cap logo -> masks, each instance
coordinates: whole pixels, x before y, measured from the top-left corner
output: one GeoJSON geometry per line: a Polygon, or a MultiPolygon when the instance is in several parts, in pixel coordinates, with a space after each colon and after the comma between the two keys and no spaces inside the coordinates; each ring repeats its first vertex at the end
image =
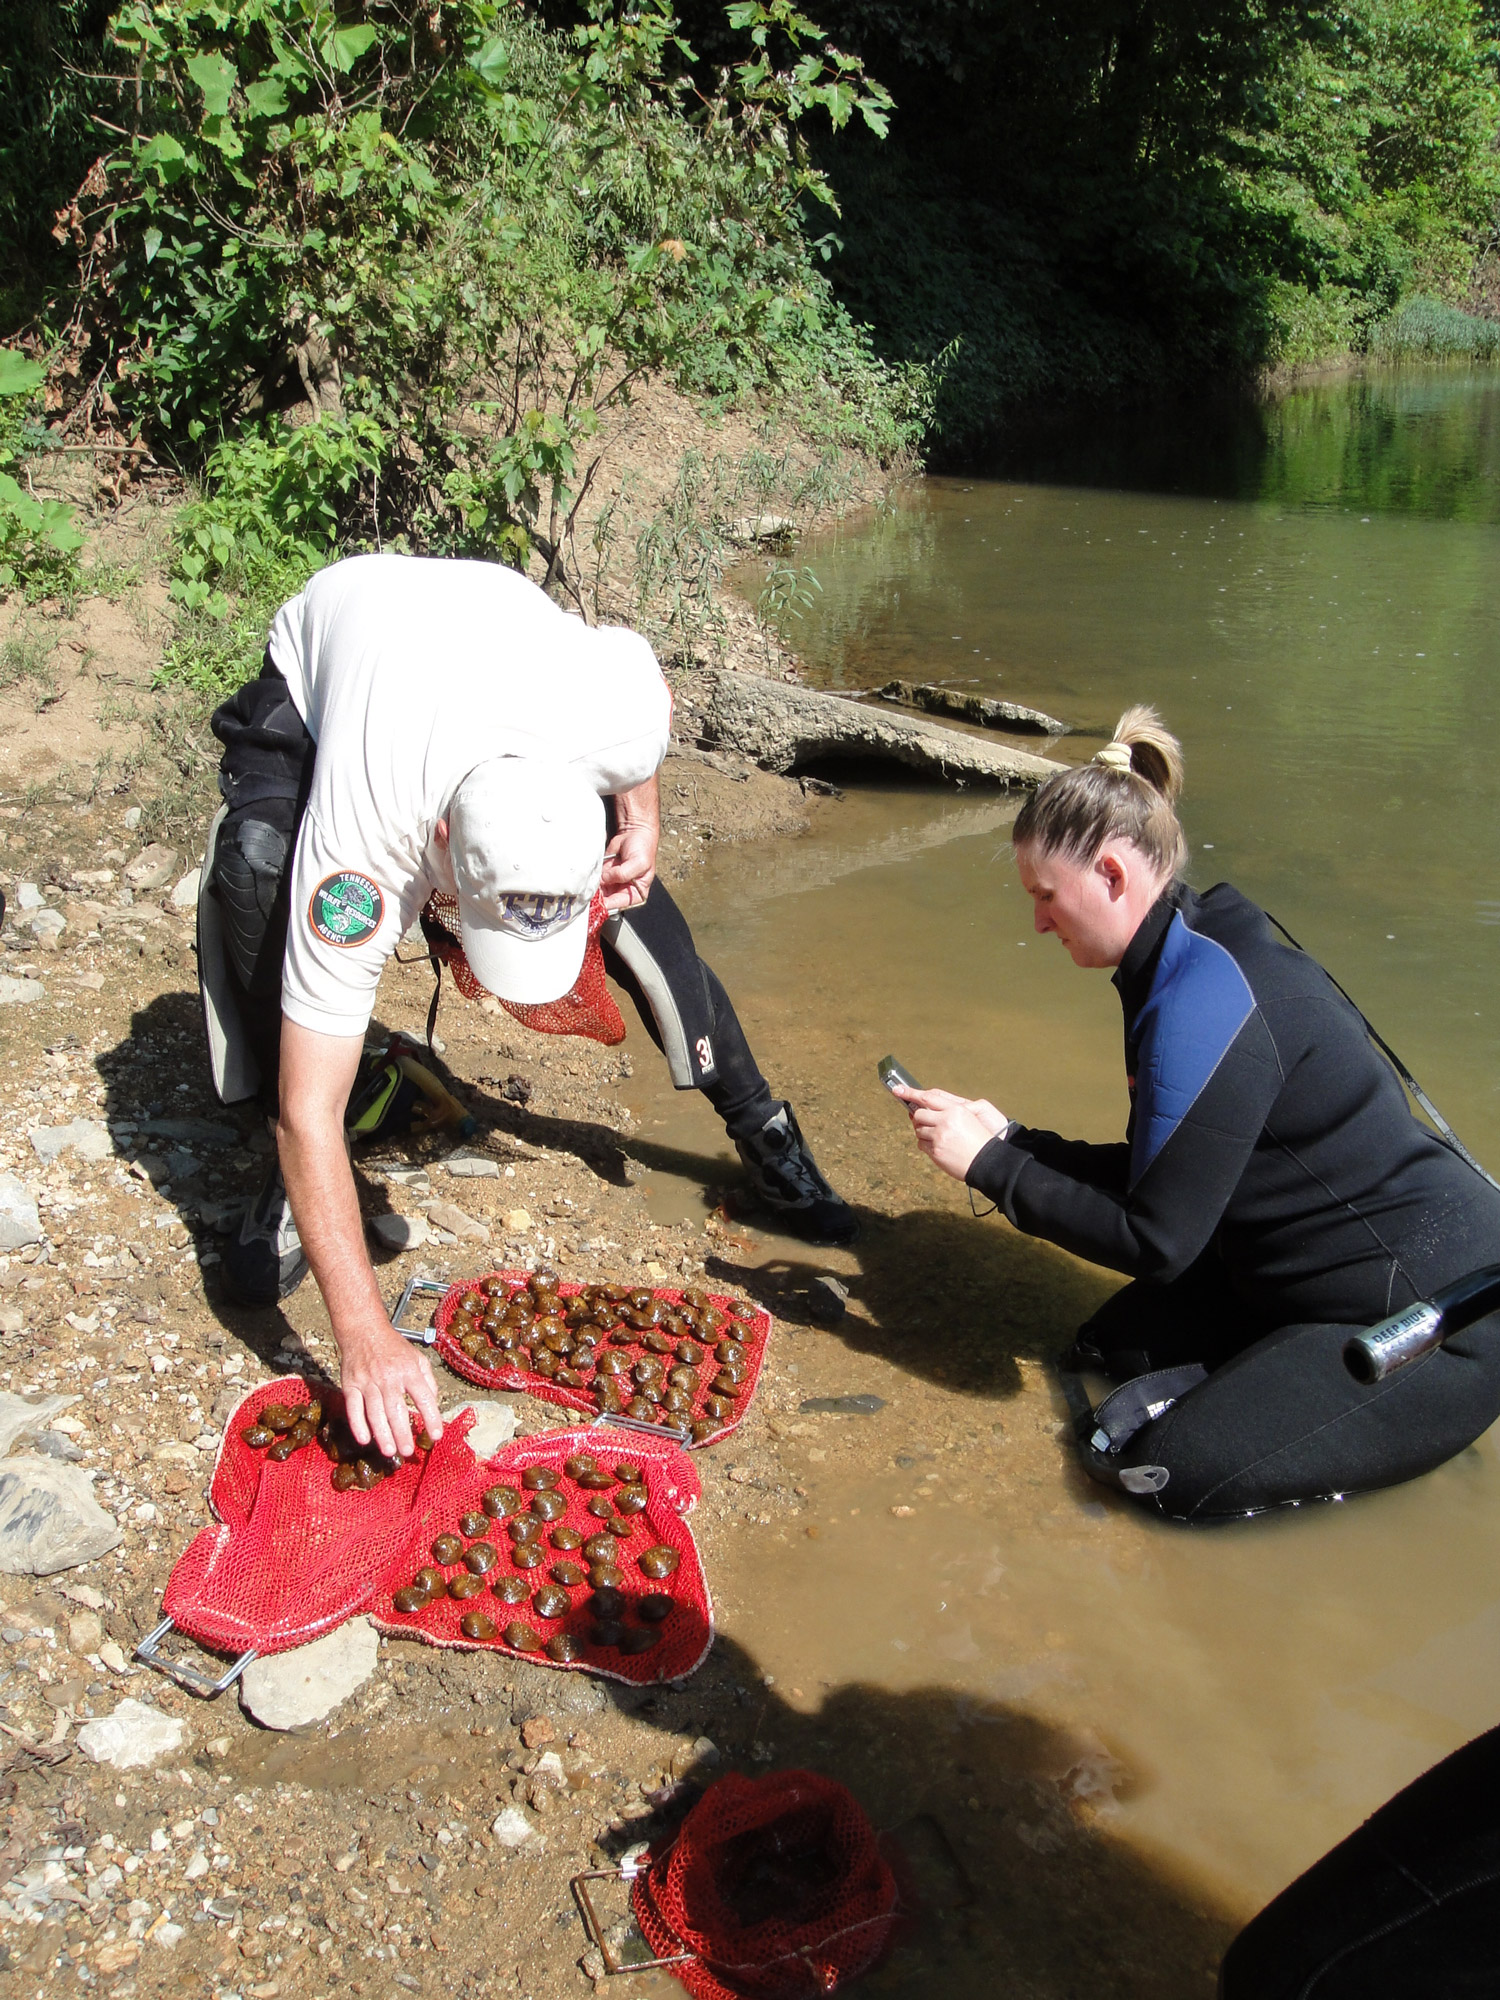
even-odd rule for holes
{"type": "Polygon", "coordinates": [[[377,930],[382,920],[384,907],[382,892],[370,877],[354,871],[340,871],[324,879],[314,891],[309,904],[308,922],[315,935],[325,943],[340,948],[349,948],[361,944],[377,930]]]}
{"type": "Polygon", "coordinates": [[[499,900],[498,929],[528,941],[540,941],[568,927],[588,908],[588,898],[518,892],[502,896],[499,900]]]}

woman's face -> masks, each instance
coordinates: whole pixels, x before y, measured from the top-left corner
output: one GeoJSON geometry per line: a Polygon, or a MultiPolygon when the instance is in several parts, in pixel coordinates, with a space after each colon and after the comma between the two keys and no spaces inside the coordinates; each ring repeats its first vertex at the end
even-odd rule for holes
{"type": "Polygon", "coordinates": [[[1104,969],[1118,966],[1138,926],[1161,892],[1163,879],[1144,854],[1127,841],[1109,844],[1087,864],[1041,851],[1030,845],[1015,849],[1019,879],[1033,901],[1035,931],[1040,935],[1054,934],[1080,968],[1104,969]]]}

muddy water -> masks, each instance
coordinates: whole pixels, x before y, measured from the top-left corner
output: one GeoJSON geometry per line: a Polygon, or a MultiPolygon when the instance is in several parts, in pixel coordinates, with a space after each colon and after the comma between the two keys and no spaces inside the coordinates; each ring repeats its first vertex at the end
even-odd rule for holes
{"type": "MultiPolygon", "coordinates": [[[[1500,1716],[1500,1437],[1409,1489],[1196,1535],[1154,1525],[1080,1479],[1057,1435],[1065,1409],[1048,1361],[1114,1280],[969,1213],[964,1193],[923,1166],[873,1072],[892,1050],[922,1079],[989,1095],[1009,1114],[1096,1139],[1118,1137],[1126,1114],[1114,993],[1035,936],[1008,863],[1005,803],[862,784],[807,837],[776,852],[721,850],[682,891],[702,947],[735,995],[773,1081],[794,1099],[827,1171],[865,1212],[865,1234],[851,1253],[815,1253],[749,1228],[720,1261],[782,1306],[789,1401],[772,1421],[802,1512],[772,1533],[748,1523],[719,1553],[724,1628],[797,1713],[833,1712],[854,1691],[937,1732],[932,1781],[956,1818],[994,1803],[966,1796],[1006,1771],[1061,1788],[1109,1849],[1231,1922],[1239,1921],[1404,1782],[1500,1716]],[[798,1327],[797,1287],[817,1268],[845,1274],[854,1308],[837,1332],[798,1327]],[[881,1395],[874,1417],[798,1416],[797,1393],[881,1395]],[[939,1785],[943,1732],[968,1749],[939,1785]]],[[[1086,757],[1128,700],[1154,699],[1186,742],[1194,881],[1230,880],[1274,911],[1350,988],[1483,1159],[1500,1167],[1500,680],[1500,383],[1448,374],[1304,392],[1215,460],[1196,431],[1175,459],[1158,433],[1116,453],[1105,473],[1186,467],[1183,493],[1086,483],[1100,468],[1075,452],[1054,480],[927,481],[885,519],[801,552],[824,586],[804,649],[819,679],[854,689],[900,674],[1006,694],[1078,722],[1058,755],[1086,757]]],[[[647,1183],[663,1213],[697,1209],[729,1157],[705,1106],[662,1090],[658,1065],[635,1065],[647,1183]]],[[[1047,1840],[1015,1810],[993,1836],[997,1867],[1047,1840]]],[[[1159,1992],[1204,1990],[1189,1950],[1159,1992]]]]}

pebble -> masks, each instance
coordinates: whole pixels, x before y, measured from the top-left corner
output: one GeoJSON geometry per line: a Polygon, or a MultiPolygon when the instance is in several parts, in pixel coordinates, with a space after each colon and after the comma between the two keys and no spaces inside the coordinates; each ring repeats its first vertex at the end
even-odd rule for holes
{"type": "Polygon", "coordinates": [[[285,1731],[322,1719],[369,1680],[377,1668],[380,1638],[369,1618],[360,1616],[304,1646],[253,1661],[240,1678],[241,1701],[246,1710],[265,1727],[285,1731]]]}
{"type": "Polygon", "coordinates": [[[24,1575],[49,1575],[93,1560],[117,1546],[123,1537],[114,1517],[104,1511],[92,1497],[91,1475],[77,1466],[40,1457],[18,1456],[0,1462],[0,1572],[24,1575]]]}
{"type": "Polygon", "coordinates": [[[513,1850],[532,1843],[544,1845],[541,1837],[525,1814],[513,1805],[501,1811],[492,1823],[491,1832],[500,1846],[513,1850]]]}
{"type": "Polygon", "coordinates": [[[427,1205],[426,1216],[429,1223],[460,1238],[488,1240],[488,1231],[484,1224],[471,1217],[452,1203],[439,1199],[427,1205]]]}
{"type": "Polygon", "coordinates": [[[114,1150],[113,1142],[107,1126],[100,1120],[76,1118],[64,1126],[33,1128],[28,1135],[33,1149],[42,1161],[49,1164],[71,1151],[84,1161],[99,1161],[112,1157],[114,1150]]]}
{"type": "Polygon", "coordinates": [[[168,1717],[153,1707],[129,1697],[121,1701],[111,1715],[88,1722],[78,1731],[77,1746],[93,1763],[106,1763],[120,1771],[149,1767],[163,1757],[180,1751],[186,1739],[186,1726],[181,1720],[168,1717]]]}
{"type": "Polygon", "coordinates": [[[799,1413],[804,1414],[873,1415],[887,1406],[884,1398],[871,1394],[851,1394],[842,1396],[806,1398],[799,1405],[799,1413]]]}
{"type": "Polygon", "coordinates": [[[389,1248],[399,1251],[408,1251],[423,1247],[432,1242],[431,1230],[423,1217],[407,1217],[393,1212],[371,1218],[369,1227],[380,1243],[389,1248]]]}
{"type": "Polygon", "coordinates": [[[529,1232],[532,1227],[532,1218],[524,1208],[517,1208],[506,1213],[504,1217],[504,1225],[507,1231],[517,1234],[529,1232]]]}
{"type": "Polygon", "coordinates": [[[823,1274],[813,1280],[808,1291],[809,1308],[815,1318],[826,1323],[836,1322],[845,1315],[849,1295],[847,1287],[838,1279],[830,1274],[823,1274]]]}
{"type": "Polygon", "coordinates": [[[45,998],[45,987],[36,979],[0,974],[0,1005],[20,1005],[33,1004],[45,998]]]}
{"type": "Polygon", "coordinates": [[[0,1251],[16,1250],[41,1241],[43,1234],[36,1202],[21,1181],[11,1174],[0,1174],[0,1251]]]}
{"type": "Polygon", "coordinates": [[[19,882],[16,887],[15,900],[17,908],[23,911],[35,911],[44,907],[45,897],[37,884],[30,882],[19,882]]]}
{"type": "Polygon", "coordinates": [[[199,899],[201,868],[193,867],[174,887],[170,900],[173,908],[183,910],[195,908],[199,899]]]}
{"type": "Polygon", "coordinates": [[[136,891],[147,892],[163,887],[171,879],[179,864],[180,857],[177,851],[158,843],[151,843],[124,870],[125,881],[136,891]]]}
{"type": "Polygon", "coordinates": [[[458,1178],[498,1178],[500,1171],[498,1162],[484,1155],[470,1152],[457,1152],[442,1163],[447,1173],[458,1178]]]}
{"type": "Polygon", "coordinates": [[[475,1420],[466,1441],[475,1458],[482,1461],[490,1458],[515,1436],[519,1425],[519,1417],[514,1407],[507,1403],[486,1399],[473,1399],[459,1405],[452,1412],[443,1412],[445,1424],[466,1409],[475,1412],[475,1420]]]}

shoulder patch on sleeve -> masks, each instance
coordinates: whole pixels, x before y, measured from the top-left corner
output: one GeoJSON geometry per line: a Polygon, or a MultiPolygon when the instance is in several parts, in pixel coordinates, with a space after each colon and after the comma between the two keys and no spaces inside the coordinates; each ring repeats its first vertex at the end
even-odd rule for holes
{"type": "Polygon", "coordinates": [[[315,936],[325,943],[339,948],[349,948],[365,942],[378,930],[384,914],[384,898],[378,885],[366,875],[352,870],[342,870],[326,877],[312,893],[308,910],[308,924],[315,936]]]}
{"type": "Polygon", "coordinates": [[[1135,1127],[1130,1178],[1133,1187],[1183,1122],[1256,1006],[1254,995],[1238,963],[1220,943],[1188,928],[1180,914],[1175,915],[1164,940],[1155,980],[1140,1020],[1135,1127]]]}

